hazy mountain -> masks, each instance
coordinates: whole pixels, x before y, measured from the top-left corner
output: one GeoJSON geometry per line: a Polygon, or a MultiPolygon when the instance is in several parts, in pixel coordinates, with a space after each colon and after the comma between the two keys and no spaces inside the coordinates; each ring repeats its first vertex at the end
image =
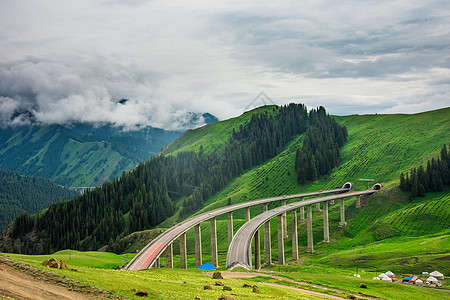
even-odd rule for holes
{"type": "MultiPolygon", "coordinates": [[[[159,152],[179,136],[183,131],[172,131],[151,127],[147,127],[132,131],[126,131],[121,128],[106,124],[97,124],[78,123],[69,125],[43,125],[35,124],[0,128],[0,167],[27,175],[33,175],[50,179],[56,183],[67,186],[96,186],[116,176],[120,176],[123,170],[127,171],[159,152]]],[[[188,113],[182,120],[183,126],[192,128],[218,120],[210,114],[202,114],[188,113]]]]}

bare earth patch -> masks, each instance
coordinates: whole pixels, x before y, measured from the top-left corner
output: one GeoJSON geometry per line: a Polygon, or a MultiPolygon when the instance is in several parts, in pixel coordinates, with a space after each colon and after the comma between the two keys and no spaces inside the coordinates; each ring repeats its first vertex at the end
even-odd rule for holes
{"type": "Polygon", "coordinates": [[[81,283],[60,276],[48,271],[41,270],[32,266],[13,262],[7,258],[0,256],[0,296],[4,296],[14,298],[17,300],[28,299],[46,300],[59,299],[75,300],[90,299],[94,298],[99,299],[109,297],[118,299],[118,297],[107,292],[90,287],[88,287],[81,283]]]}

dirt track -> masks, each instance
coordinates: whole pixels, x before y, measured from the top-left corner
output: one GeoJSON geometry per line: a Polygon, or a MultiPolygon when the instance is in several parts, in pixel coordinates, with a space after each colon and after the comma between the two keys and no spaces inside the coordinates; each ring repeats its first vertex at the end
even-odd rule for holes
{"type": "MultiPolygon", "coordinates": [[[[326,290],[330,290],[338,293],[342,293],[343,295],[342,297],[330,295],[328,294],[294,287],[277,284],[273,283],[261,282],[258,284],[264,284],[283,288],[295,290],[307,294],[317,296],[328,299],[347,299],[346,294],[353,295],[363,299],[380,299],[375,297],[365,296],[347,291],[337,289],[327,288],[312,284],[307,282],[294,280],[278,276],[271,274],[258,273],[244,272],[239,272],[221,271],[221,273],[224,278],[233,279],[252,278],[257,276],[270,277],[275,279],[287,281],[301,285],[309,286],[326,290]]],[[[205,272],[205,274],[212,275],[214,272],[205,272]]]]}
{"type": "Polygon", "coordinates": [[[4,261],[0,259],[0,296],[6,296],[17,299],[69,299],[71,300],[92,299],[76,292],[70,291],[63,287],[48,283],[35,279],[30,275],[16,269],[4,261]]]}

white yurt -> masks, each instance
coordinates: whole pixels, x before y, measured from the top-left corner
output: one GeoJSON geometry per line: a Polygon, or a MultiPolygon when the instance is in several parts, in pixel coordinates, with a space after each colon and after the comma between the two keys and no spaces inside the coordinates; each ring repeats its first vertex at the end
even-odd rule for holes
{"type": "Polygon", "coordinates": [[[429,274],[431,276],[439,280],[444,279],[444,275],[441,273],[437,271],[433,271],[433,272],[429,274]]]}
{"type": "Polygon", "coordinates": [[[388,277],[384,277],[380,280],[384,281],[388,281],[392,282],[392,279],[388,277]]]}
{"type": "Polygon", "coordinates": [[[421,279],[417,279],[415,282],[416,285],[423,285],[423,281],[421,279]]]}
{"type": "Polygon", "coordinates": [[[434,277],[429,277],[427,280],[427,282],[431,282],[429,283],[434,284],[438,282],[438,281],[439,280],[434,277]]]}
{"type": "Polygon", "coordinates": [[[381,279],[386,278],[391,278],[389,276],[383,273],[382,273],[377,276],[381,279]]]}
{"type": "Polygon", "coordinates": [[[389,271],[385,273],[388,277],[392,277],[390,276],[395,275],[393,272],[389,271]]]}
{"type": "Polygon", "coordinates": [[[381,279],[377,276],[372,279],[374,280],[379,280],[381,279]]]}

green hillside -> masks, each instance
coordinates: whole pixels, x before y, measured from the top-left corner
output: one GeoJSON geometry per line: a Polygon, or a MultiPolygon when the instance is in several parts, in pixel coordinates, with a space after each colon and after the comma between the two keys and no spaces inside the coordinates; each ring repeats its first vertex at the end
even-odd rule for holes
{"type": "MultiPolygon", "coordinates": [[[[438,155],[443,144],[450,142],[450,108],[440,110],[414,115],[377,115],[334,117],[339,123],[346,126],[349,134],[348,141],[341,151],[341,164],[333,171],[331,175],[304,186],[299,186],[296,181],[294,168],[295,152],[301,144],[302,136],[290,144],[285,151],[274,158],[246,173],[238,178],[210,200],[203,210],[207,210],[225,205],[229,196],[233,203],[272,196],[324,189],[340,186],[347,181],[353,182],[359,189],[367,186],[357,180],[361,178],[372,178],[388,187],[392,187],[398,183],[400,173],[405,172],[432,157],[438,155]]],[[[195,150],[202,146],[206,149],[210,143],[210,137],[214,135],[218,130],[219,122],[191,132],[189,136],[183,135],[174,144],[195,145],[195,150]]],[[[164,151],[168,153],[187,151],[192,148],[173,148],[173,144],[164,151]]],[[[232,130],[236,120],[225,129],[232,130]]]]}
{"type": "MultiPolygon", "coordinates": [[[[339,221],[339,207],[334,205],[330,209],[330,215],[332,243],[328,245],[317,245],[320,250],[327,251],[351,247],[359,247],[383,238],[399,236],[416,236],[440,233],[448,227],[450,218],[448,202],[449,196],[449,189],[441,193],[427,194],[426,198],[414,198],[410,204],[407,194],[398,190],[399,174],[426,162],[430,158],[438,156],[443,144],[450,142],[450,108],[413,115],[377,115],[334,117],[339,123],[346,126],[349,134],[348,141],[341,151],[341,163],[330,175],[304,186],[299,186],[296,179],[294,167],[295,153],[302,141],[302,135],[292,142],[281,154],[237,178],[208,201],[201,212],[227,205],[228,199],[233,203],[268,197],[337,187],[348,181],[353,182],[356,189],[367,189],[367,183],[357,181],[361,178],[373,178],[384,185],[384,189],[375,196],[369,199],[364,208],[360,209],[354,208],[354,199],[346,200],[348,225],[345,229],[336,228],[339,221]]],[[[210,142],[194,132],[189,136],[180,138],[180,143],[206,146],[210,142]]],[[[314,241],[322,241],[322,213],[315,213],[314,222],[314,241]]],[[[299,232],[299,244],[306,247],[306,230],[302,227],[299,232]]],[[[226,252],[227,242],[225,237],[219,240],[219,251],[226,252]]],[[[234,213],[235,223],[240,223],[244,218],[243,211],[234,213]]],[[[205,136],[212,135],[216,128],[206,128],[201,132],[205,136]]],[[[193,249],[193,233],[188,233],[188,248],[193,249]]],[[[272,222],[272,241],[276,241],[276,223],[272,222]]],[[[260,213],[262,208],[256,207],[251,210],[252,216],[260,213]]],[[[205,224],[203,235],[209,236],[209,224],[205,224]]],[[[205,252],[209,252],[208,241],[205,241],[205,252]]],[[[291,242],[289,238],[286,242],[288,251],[291,242]]],[[[225,220],[225,215],[218,219],[225,220]]],[[[440,251],[442,255],[448,252],[440,251]]]]}
{"type": "Polygon", "coordinates": [[[263,106],[244,113],[240,116],[222,121],[209,124],[197,129],[189,130],[184,133],[161,152],[161,154],[176,154],[182,152],[199,151],[201,145],[205,154],[213,153],[216,149],[222,149],[226,144],[233,133],[233,129],[238,130],[240,125],[243,125],[250,121],[251,117],[256,114],[273,111],[276,106],[273,105],[269,106],[263,106]]]}

